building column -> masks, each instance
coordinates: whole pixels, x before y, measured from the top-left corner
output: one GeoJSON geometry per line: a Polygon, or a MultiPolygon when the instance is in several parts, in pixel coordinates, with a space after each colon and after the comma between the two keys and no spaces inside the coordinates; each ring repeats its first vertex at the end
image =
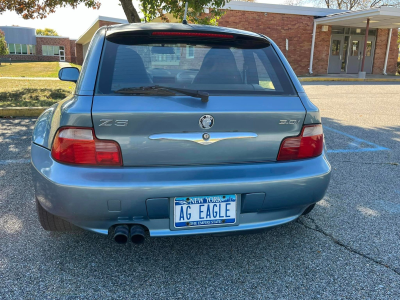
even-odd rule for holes
{"type": "Polygon", "coordinates": [[[364,72],[364,68],[366,53],[367,44],[369,28],[370,18],[367,18],[367,22],[365,35],[363,51],[362,60],[361,68],[361,72],[359,72],[359,78],[365,78],[366,76],[366,72],[364,72]]]}
{"type": "Polygon", "coordinates": [[[392,28],[390,28],[389,33],[387,45],[385,60],[383,72],[384,75],[387,75],[386,71],[387,69],[387,65],[389,53],[391,40],[392,32],[392,28]]]}
{"type": "Polygon", "coordinates": [[[313,65],[313,59],[315,43],[316,33],[316,23],[314,19],[313,31],[312,38],[311,52],[310,56],[310,60],[309,73],[312,74],[313,74],[313,69],[312,71],[313,65]]]}

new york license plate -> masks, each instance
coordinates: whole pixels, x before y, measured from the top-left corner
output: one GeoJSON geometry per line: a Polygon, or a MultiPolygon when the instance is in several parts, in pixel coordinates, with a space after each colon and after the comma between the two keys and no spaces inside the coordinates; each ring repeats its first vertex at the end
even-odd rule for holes
{"type": "Polygon", "coordinates": [[[175,228],[196,227],[210,225],[222,225],[235,224],[236,220],[236,195],[218,195],[214,196],[183,197],[174,198],[174,224],[175,228]]]}

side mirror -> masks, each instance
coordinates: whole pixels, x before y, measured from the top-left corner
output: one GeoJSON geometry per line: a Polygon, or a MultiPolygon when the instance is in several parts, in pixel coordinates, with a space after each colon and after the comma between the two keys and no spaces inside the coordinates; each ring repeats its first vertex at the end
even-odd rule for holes
{"type": "Polygon", "coordinates": [[[74,67],[64,67],[66,68],[61,68],[59,71],[58,76],[60,80],[65,81],[77,82],[79,75],[79,69],[74,67]]]}

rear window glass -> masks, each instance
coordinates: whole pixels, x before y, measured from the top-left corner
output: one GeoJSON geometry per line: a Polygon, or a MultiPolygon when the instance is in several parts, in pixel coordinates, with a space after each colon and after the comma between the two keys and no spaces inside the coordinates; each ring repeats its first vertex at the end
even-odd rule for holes
{"type": "Polygon", "coordinates": [[[119,43],[106,40],[102,56],[96,87],[96,95],[103,95],[118,94],[119,90],[129,88],[137,88],[157,85],[169,87],[206,91],[212,95],[259,94],[291,95],[295,93],[291,82],[277,55],[272,47],[265,42],[262,48],[237,47],[227,44],[209,44],[205,42],[173,42],[153,41],[141,44],[119,43]]]}

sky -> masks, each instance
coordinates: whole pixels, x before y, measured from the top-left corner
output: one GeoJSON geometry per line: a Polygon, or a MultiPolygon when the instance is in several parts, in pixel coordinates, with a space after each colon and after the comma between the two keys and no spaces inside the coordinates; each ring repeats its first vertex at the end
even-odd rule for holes
{"type": "MultiPolygon", "coordinates": [[[[9,26],[16,25],[24,27],[30,27],[38,29],[50,28],[55,29],[60,36],[68,37],[71,39],[77,39],[91,26],[99,15],[109,17],[126,19],[122,7],[118,5],[120,1],[116,0],[101,0],[102,4],[100,10],[95,10],[87,8],[83,5],[79,5],[77,9],[68,8],[61,8],[57,9],[56,13],[50,15],[46,18],[42,20],[38,19],[30,20],[25,20],[14,12],[6,12],[0,15],[0,26],[9,26]]],[[[283,4],[285,0],[258,0],[257,2],[276,4],[283,4]]],[[[135,7],[138,7],[138,1],[133,0],[135,7]]]]}

